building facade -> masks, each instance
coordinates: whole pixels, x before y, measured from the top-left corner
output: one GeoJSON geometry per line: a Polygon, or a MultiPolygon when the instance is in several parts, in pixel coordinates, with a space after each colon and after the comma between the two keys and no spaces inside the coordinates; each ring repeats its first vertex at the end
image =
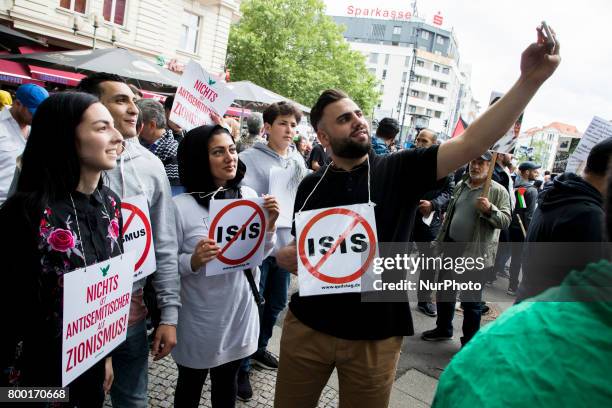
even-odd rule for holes
{"type": "Polygon", "coordinates": [[[0,0],[0,23],[7,24],[20,31],[42,40],[50,45],[66,49],[91,49],[95,41],[96,48],[120,47],[157,60],[180,70],[180,66],[192,59],[198,62],[212,73],[220,74],[224,72],[228,38],[231,23],[239,18],[240,0],[0,0]]]}
{"type": "Polygon", "coordinates": [[[542,171],[548,170],[554,173],[564,173],[568,158],[578,144],[582,135],[575,126],[558,122],[554,122],[546,126],[528,129],[519,136],[516,149],[517,155],[520,160],[527,159],[532,159],[542,165],[542,171]]]}
{"type": "Polygon", "coordinates": [[[367,69],[378,78],[381,94],[381,100],[374,112],[375,120],[389,115],[397,119],[413,132],[415,128],[426,126],[440,133],[443,137],[451,132],[460,114],[471,117],[478,112],[467,112],[478,107],[477,103],[473,98],[470,85],[471,76],[469,71],[464,72],[460,63],[457,41],[453,32],[435,25],[429,24],[417,17],[412,17],[408,20],[391,20],[344,16],[332,16],[336,23],[345,28],[344,36],[352,48],[362,53],[366,58],[367,69]]]}

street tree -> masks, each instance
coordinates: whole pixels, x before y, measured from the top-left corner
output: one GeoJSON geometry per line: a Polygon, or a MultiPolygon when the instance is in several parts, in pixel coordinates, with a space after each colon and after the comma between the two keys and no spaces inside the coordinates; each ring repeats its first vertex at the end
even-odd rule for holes
{"type": "Polygon", "coordinates": [[[248,80],[308,106],[312,106],[323,89],[337,88],[345,91],[357,102],[366,114],[370,114],[380,96],[376,79],[366,68],[365,58],[361,53],[351,50],[342,35],[343,29],[324,13],[324,3],[319,0],[244,0],[241,5],[241,20],[231,27],[228,48],[227,63],[233,81],[248,80]]]}

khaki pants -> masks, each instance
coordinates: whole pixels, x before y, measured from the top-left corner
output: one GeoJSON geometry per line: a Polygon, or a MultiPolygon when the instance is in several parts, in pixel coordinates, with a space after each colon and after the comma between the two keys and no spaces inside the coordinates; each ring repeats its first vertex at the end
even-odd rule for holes
{"type": "Polygon", "coordinates": [[[403,338],[398,336],[380,340],[345,340],[316,331],[301,323],[289,310],[283,326],[274,404],[274,408],[316,408],[320,395],[334,368],[337,369],[339,380],[340,408],[383,408],[388,406],[391,389],[393,384],[403,338]]]}

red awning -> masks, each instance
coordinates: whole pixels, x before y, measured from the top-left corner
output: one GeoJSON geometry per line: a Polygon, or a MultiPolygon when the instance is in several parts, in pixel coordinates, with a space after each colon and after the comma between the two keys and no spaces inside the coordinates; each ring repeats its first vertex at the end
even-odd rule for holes
{"type": "Polygon", "coordinates": [[[30,72],[32,77],[40,80],[50,82],[62,84],[69,86],[76,87],[80,83],[81,79],[85,77],[85,75],[81,74],[64,71],[60,70],[29,65],[30,72]]]}
{"type": "Polygon", "coordinates": [[[154,99],[162,103],[165,101],[166,97],[165,95],[162,95],[148,91],[142,90],[143,89],[140,90],[143,95],[143,98],[147,99],[149,98],[154,99]]]}
{"type": "MultiPolygon", "coordinates": [[[[0,81],[7,82],[19,85],[27,83],[33,83],[44,87],[44,83],[35,79],[32,79],[27,71],[22,64],[15,62],[7,60],[0,60],[0,81]]],[[[2,54],[6,55],[9,52],[0,52],[0,56],[2,54]]]]}
{"type": "MultiPolygon", "coordinates": [[[[225,114],[233,116],[237,116],[239,117],[241,116],[243,112],[242,108],[236,107],[229,107],[225,113],[225,114]]],[[[252,112],[251,111],[250,109],[244,109],[244,116],[246,117],[250,116],[252,112]]]]}

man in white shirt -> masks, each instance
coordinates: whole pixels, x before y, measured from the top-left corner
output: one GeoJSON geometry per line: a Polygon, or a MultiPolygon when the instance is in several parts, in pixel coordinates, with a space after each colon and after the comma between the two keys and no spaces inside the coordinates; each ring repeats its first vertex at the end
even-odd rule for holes
{"type": "Polygon", "coordinates": [[[35,84],[25,84],[20,86],[17,90],[14,102],[12,107],[0,110],[0,204],[2,204],[6,199],[15,171],[17,159],[23,152],[30,129],[32,118],[37,108],[49,95],[45,89],[35,84]]]}

